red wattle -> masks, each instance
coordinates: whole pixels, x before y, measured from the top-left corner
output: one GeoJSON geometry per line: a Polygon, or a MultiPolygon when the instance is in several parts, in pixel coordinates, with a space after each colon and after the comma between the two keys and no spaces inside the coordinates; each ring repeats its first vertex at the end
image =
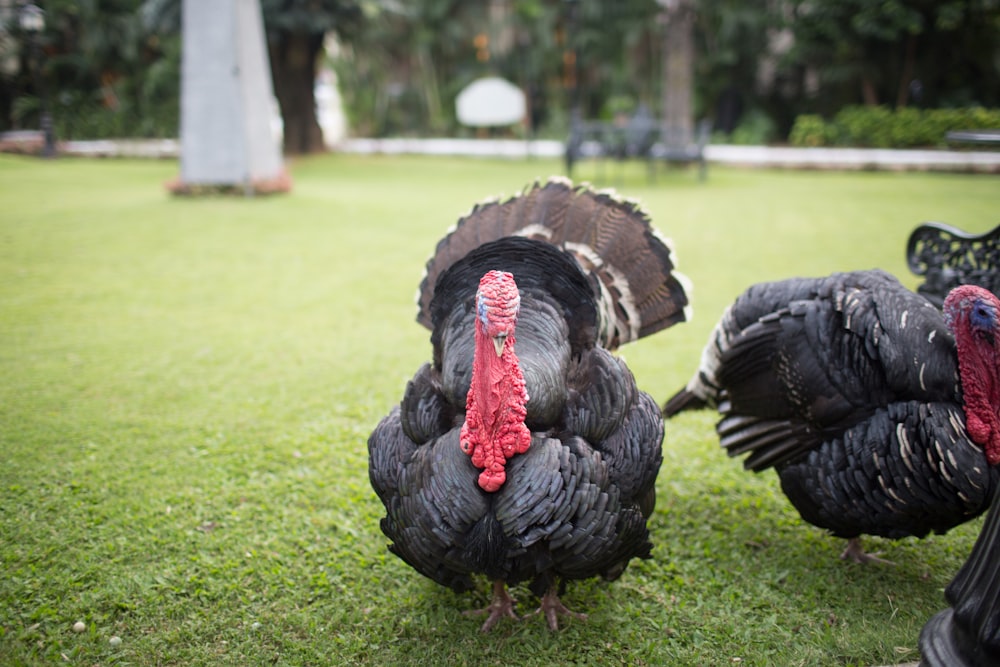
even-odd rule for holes
{"type": "Polygon", "coordinates": [[[957,348],[967,432],[972,440],[983,447],[988,461],[992,465],[1000,464],[1000,380],[1000,362],[993,344],[997,331],[991,339],[975,333],[969,322],[969,316],[960,305],[964,299],[985,298],[999,306],[996,297],[978,287],[963,286],[951,291],[945,303],[945,310],[949,315],[949,325],[953,330],[957,348]]]}
{"type": "Polygon", "coordinates": [[[525,424],[527,395],[524,379],[514,349],[514,334],[508,335],[502,355],[497,358],[492,340],[486,333],[477,318],[476,342],[471,383],[466,406],[466,420],[461,429],[460,442],[463,452],[469,455],[474,466],[484,469],[478,478],[479,487],[488,492],[498,491],[506,480],[505,464],[514,455],[527,451],[530,445],[531,435],[525,424]]]}

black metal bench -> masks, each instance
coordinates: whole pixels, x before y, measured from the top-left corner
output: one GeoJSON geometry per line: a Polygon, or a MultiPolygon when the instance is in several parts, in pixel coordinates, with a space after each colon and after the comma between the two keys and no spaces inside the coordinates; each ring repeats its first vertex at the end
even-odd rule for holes
{"type": "Polygon", "coordinates": [[[946,132],[946,140],[949,144],[953,143],[962,144],[970,144],[980,146],[986,146],[994,148],[1000,148],[1000,129],[977,129],[975,130],[958,130],[946,132]]]}
{"type": "Polygon", "coordinates": [[[654,179],[657,162],[681,164],[699,164],[699,180],[705,180],[707,173],[707,164],[705,158],[705,148],[708,142],[711,126],[709,121],[704,120],[699,123],[694,138],[679,130],[664,129],[656,119],[649,115],[638,113],[624,121],[614,122],[592,121],[576,121],[572,123],[565,154],[567,176],[572,177],[573,166],[584,159],[596,159],[599,170],[599,179],[604,180],[604,159],[611,159],[621,163],[628,159],[640,159],[646,162],[650,180],[654,179]]]}
{"type": "Polygon", "coordinates": [[[913,273],[924,277],[924,281],[916,290],[939,307],[950,290],[962,284],[974,284],[987,288],[995,294],[1000,294],[1000,225],[988,232],[980,234],[971,234],[957,228],[938,222],[926,222],[914,229],[907,242],[906,254],[908,266],[913,273]]]}

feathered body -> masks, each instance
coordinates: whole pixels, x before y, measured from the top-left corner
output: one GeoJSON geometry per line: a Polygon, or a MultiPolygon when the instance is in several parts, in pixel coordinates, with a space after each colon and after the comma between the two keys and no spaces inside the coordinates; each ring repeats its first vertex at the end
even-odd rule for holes
{"type": "Polygon", "coordinates": [[[654,503],[654,485],[661,459],[662,419],[653,398],[638,390],[628,367],[609,352],[616,346],[684,320],[687,301],[667,245],[655,235],[646,216],[633,204],[553,179],[506,201],[478,205],[439,243],[418,293],[418,321],[432,329],[433,362],[423,365],[408,384],[402,402],[379,424],[369,438],[370,480],[387,510],[380,527],[392,541],[390,549],[422,574],[459,592],[474,588],[473,575],[483,574],[494,582],[494,600],[484,630],[513,610],[505,585],[526,581],[543,600],[542,609],[554,629],[557,613],[568,613],[556,596],[557,583],[596,576],[618,578],[633,557],[648,558],[651,549],[646,522],[654,503]]]}
{"type": "Polygon", "coordinates": [[[859,550],[861,534],[898,538],[945,531],[984,512],[999,481],[995,464],[1000,458],[1000,429],[996,428],[1000,386],[993,332],[997,327],[996,298],[984,289],[965,287],[946,303],[945,314],[885,272],[874,270],[756,284],[740,295],[725,313],[709,338],[698,373],[664,407],[665,417],[692,407],[717,406],[722,417],[716,427],[723,446],[731,456],[748,455],[743,465],[753,471],[776,468],[784,492],[806,521],[851,541],[845,555],[860,561],[873,559],[859,550]],[[979,307],[987,313],[972,321],[965,311],[979,307]],[[981,396],[971,406],[969,395],[981,396]]]}

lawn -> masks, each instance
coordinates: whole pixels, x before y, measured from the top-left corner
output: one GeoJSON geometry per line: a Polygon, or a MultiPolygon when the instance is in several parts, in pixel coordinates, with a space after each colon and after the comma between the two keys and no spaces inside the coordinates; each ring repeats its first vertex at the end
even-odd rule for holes
{"type": "MultiPolygon", "coordinates": [[[[558,162],[330,155],[294,162],[291,194],[252,200],[235,197],[172,199],[162,185],[178,171],[173,161],[0,159],[0,664],[155,665],[323,665],[330,664],[871,665],[916,660],[919,628],[944,604],[942,591],[970,550],[982,520],[921,541],[866,540],[897,566],[860,566],[837,559],[843,543],[803,523],[781,494],[773,474],[751,475],[720,451],[709,412],[684,415],[668,423],[652,529],[655,557],[634,563],[618,582],[575,582],[563,600],[590,615],[551,634],[540,617],[502,623],[488,636],[460,612],[486,603],[487,583],[475,594],[457,595],[423,578],[389,553],[377,525],[383,509],[368,484],[366,438],[430,351],[427,332],[415,323],[413,299],[425,260],[446,228],[483,197],[514,193],[530,181],[560,171],[558,162]]],[[[915,285],[905,266],[904,242],[916,223],[934,219],[982,232],[1000,222],[1000,181],[993,176],[749,171],[714,167],[703,184],[690,172],[669,172],[650,185],[639,168],[623,174],[618,190],[643,202],[659,229],[674,240],[680,267],[693,281],[694,320],[623,349],[641,387],[662,402],[689,378],[709,331],[727,303],[753,281],[878,266],[915,285]]],[[[535,606],[526,590],[515,589],[522,612],[535,606]]]]}

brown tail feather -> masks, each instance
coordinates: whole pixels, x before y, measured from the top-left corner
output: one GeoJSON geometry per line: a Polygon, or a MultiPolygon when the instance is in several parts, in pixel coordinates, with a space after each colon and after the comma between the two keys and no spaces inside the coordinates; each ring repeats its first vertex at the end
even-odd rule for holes
{"type": "Polygon", "coordinates": [[[621,199],[608,192],[597,192],[586,186],[574,186],[565,178],[553,178],[543,185],[536,182],[520,194],[501,202],[497,200],[478,204],[440,241],[434,255],[427,263],[426,272],[418,293],[418,322],[431,328],[429,306],[438,276],[475,247],[505,236],[524,236],[546,241],[573,254],[582,270],[590,276],[601,305],[602,325],[601,343],[610,349],[668,327],[689,317],[686,279],[675,271],[671,248],[654,230],[647,215],[636,203],[621,199]]]}
{"type": "Polygon", "coordinates": [[[664,418],[670,418],[681,412],[689,410],[698,410],[708,407],[707,402],[700,397],[686,389],[682,389],[673,395],[663,406],[661,413],[664,418]]]}

